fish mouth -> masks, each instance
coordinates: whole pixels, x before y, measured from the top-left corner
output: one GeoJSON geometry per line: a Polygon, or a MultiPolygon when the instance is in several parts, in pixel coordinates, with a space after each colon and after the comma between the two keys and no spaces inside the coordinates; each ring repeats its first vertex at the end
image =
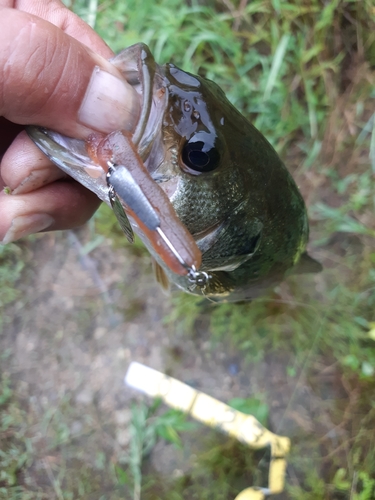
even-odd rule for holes
{"type": "MultiPolygon", "coordinates": [[[[155,151],[162,146],[162,124],[168,100],[168,92],[164,77],[145,44],[139,44],[125,50],[111,61],[120,71],[128,83],[132,85],[141,99],[141,107],[140,116],[132,136],[132,140],[135,145],[141,158],[150,174],[155,170],[155,161],[159,161],[158,156],[155,151]],[[153,161],[147,161],[151,154],[153,161]]],[[[68,175],[93,192],[103,201],[110,205],[106,177],[106,173],[100,165],[94,162],[88,153],[86,141],[62,135],[50,129],[34,126],[27,126],[26,130],[30,138],[47,157],[68,175]]]]}
{"type": "Polygon", "coordinates": [[[76,139],[60,134],[49,129],[34,126],[30,126],[25,128],[28,135],[31,139],[46,156],[63,171],[78,182],[93,192],[103,201],[110,205],[108,194],[108,189],[103,168],[94,162],[89,156],[86,149],[86,142],[82,140],[76,139]]]}

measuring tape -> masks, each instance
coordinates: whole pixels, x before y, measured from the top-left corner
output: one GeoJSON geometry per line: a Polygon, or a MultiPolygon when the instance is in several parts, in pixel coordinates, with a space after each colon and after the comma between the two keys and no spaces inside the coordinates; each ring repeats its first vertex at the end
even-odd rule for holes
{"type": "Polygon", "coordinates": [[[269,446],[271,454],[268,482],[268,487],[263,488],[251,487],[244,490],[236,496],[235,500],[264,500],[268,495],[280,493],[284,488],[286,467],[287,463],[285,458],[290,449],[290,438],[279,436],[266,429],[254,416],[245,414],[236,410],[214,398],[196,390],[176,379],[136,362],[131,362],[125,378],[126,384],[154,398],[161,398],[166,404],[175,409],[185,412],[197,420],[211,427],[222,431],[253,449],[261,449],[269,446]]]}

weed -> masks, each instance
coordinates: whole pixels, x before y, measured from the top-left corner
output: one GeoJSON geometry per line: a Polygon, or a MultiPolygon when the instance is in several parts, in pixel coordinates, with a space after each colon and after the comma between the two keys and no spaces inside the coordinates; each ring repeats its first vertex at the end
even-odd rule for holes
{"type": "MultiPolygon", "coordinates": [[[[23,252],[20,247],[14,244],[8,245],[0,245],[0,311],[4,311],[6,305],[8,305],[16,300],[20,293],[16,286],[17,283],[20,277],[25,265],[23,252]]],[[[3,326],[9,319],[4,314],[0,314],[0,333],[3,326]]]]}
{"type": "Polygon", "coordinates": [[[24,467],[30,464],[33,450],[31,442],[27,435],[25,427],[22,425],[25,414],[18,406],[13,404],[13,392],[10,386],[10,381],[8,376],[4,374],[0,381],[0,475],[0,498],[16,499],[18,494],[22,493],[22,488],[18,488],[18,477],[24,467]]]}
{"type": "Polygon", "coordinates": [[[128,452],[122,455],[119,459],[119,465],[115,468],[119,485],[126,485],[132,492],[132,496],[133,500],[141,499],[142,481],[143,474],[142,464],[151,452],[160,438],[172,443],[180,449],[182,445],[179,433],[193,429],[193,424],[186,421],[186,416],[182,413],[176,410],[169,410],[162,414],[156,414],[161,402],[156,400],[153,405],[149,406],[143,403],[132,407],[132,416],[129,430],[130,436],[130,443],[128,452]]]}
{"type": "MultiPolygon", "coordinates": [[[[220,500],[233,497],[242,489],[256,480],[259,484],[266,484],[269,459],[264,451],[260,453],[250,452],[247,447],[232,439],[228,439],[214,431],[205,429],[202,425],[194,424],[186,420],[186,416],[175,410],[169,410],[163,414],[155,413],[159,406],[159,402],[147,407],[143,402],[133,408],[130,429],[131,439],[128,452],[119,461],[120,465],[115,468],[119,485],[126,487],[127,496],[137,499],[141,497],[143,499],[162,498],[168,500],[186,499],[198,497],[206,499],[213,498],[220,500]],[[192,431],[198,436],[192,450],[197,456],[189,471],[185,473],[177,470],[168,478],[160,477],[153,466],[158,460],[159,451],[154,449],[159,438],[171,443],[179,449],[186,446],[185,441],[190,436],[192,431]],[[181,439],[177,434],[182,434],[181,439]],[[257,468],[257,473],[252,472],[257,468]]],[[[232,406],[255,414],[264,421],[268,414],[268,408],[260,399],[254,398],[244,399],[238,398],[230,402],[232,406]]]]}
{"type": "Polygon", "coordinates": [[[250,398],[235,398],[229,401],[228,405],[241,412],[247,414],[253,415],[263,426],[268,426],[269,408],[268,404],[264,401],[264,397],[259,394],[259,398],[254,396],[250,398]]]}

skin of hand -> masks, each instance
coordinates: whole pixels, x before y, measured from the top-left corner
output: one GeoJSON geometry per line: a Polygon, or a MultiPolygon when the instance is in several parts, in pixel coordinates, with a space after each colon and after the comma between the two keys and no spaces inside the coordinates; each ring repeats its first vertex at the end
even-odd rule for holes
{"type": "Polygon", "coordinates": [[[26,235],[41,231],[73,228],[81,225],[89,219],[100,203],[96,196],[68,177],[48,160],[31,141],[23,129],[25,125],[37,125],[50,128],[71,137],[86,138],[94,131],[109,132],[119,129],[134,130],[139,114],[139,100],[133,88],[123,80],[117,69],[107,61],[114,54],[101,38],[83,21],[69,10],[59,0],[0,0],[0,242],[8,243],[26,235]]]}

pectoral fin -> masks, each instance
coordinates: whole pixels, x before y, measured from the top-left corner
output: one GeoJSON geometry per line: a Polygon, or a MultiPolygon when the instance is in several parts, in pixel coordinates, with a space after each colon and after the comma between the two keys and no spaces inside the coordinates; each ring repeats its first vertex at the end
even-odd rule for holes
{"type": "Polygon", "coordinates": [[[323,266],[317,261],[308,255],[305,251],[301,256],[297,264],[291,270],[290,274],[298,274],[317,273],[323,271],[323,266]]]}

